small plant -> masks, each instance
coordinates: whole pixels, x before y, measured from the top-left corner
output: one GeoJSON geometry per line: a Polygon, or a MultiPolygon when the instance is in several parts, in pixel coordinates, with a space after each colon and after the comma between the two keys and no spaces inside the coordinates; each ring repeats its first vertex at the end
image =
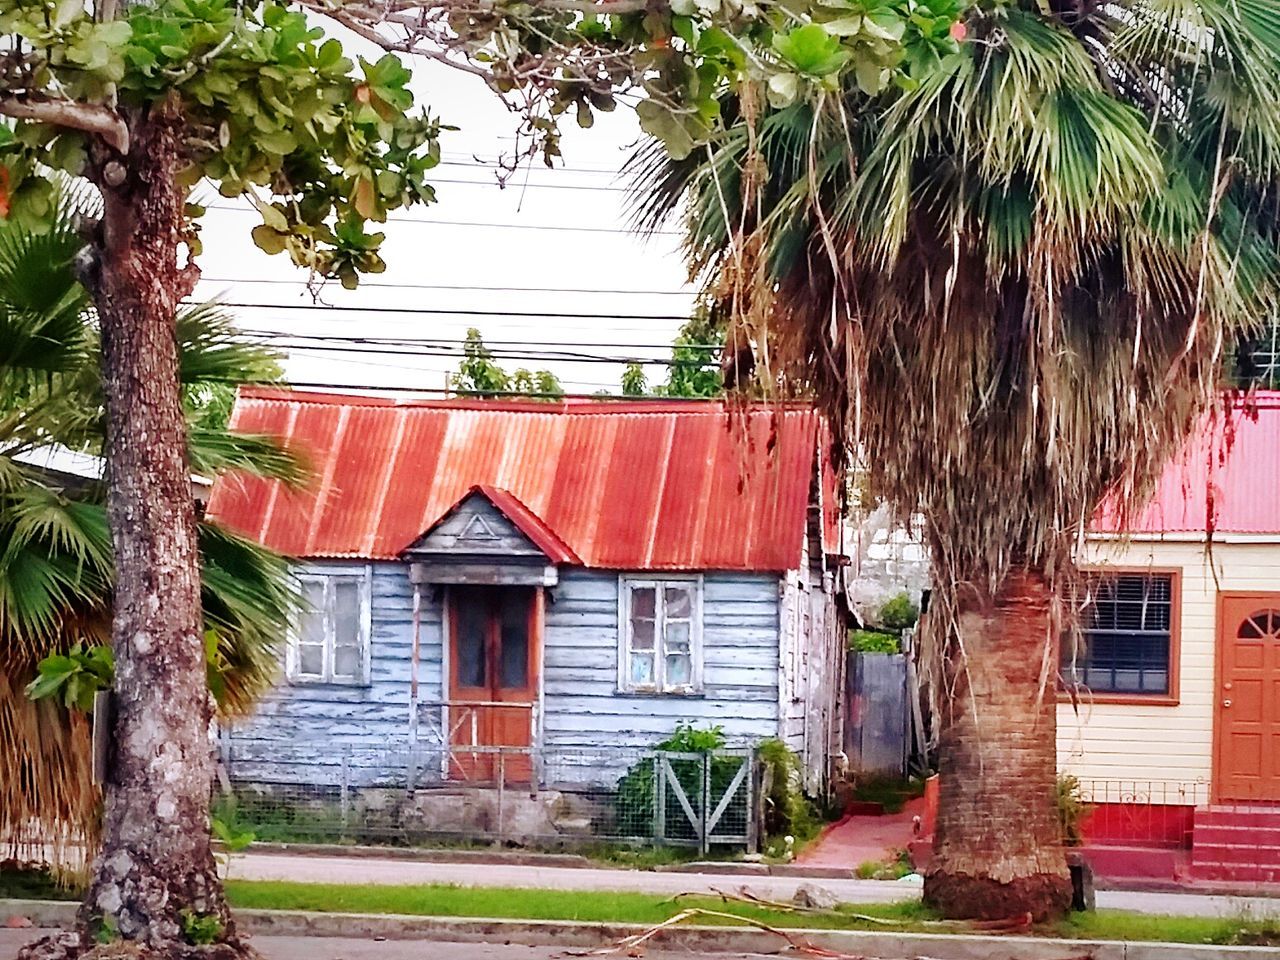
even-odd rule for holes
{"type": "Polygon", "coordinates": [[[900,635],[903,631],[916,625],[920,614],[919,608],[912,600],[909,594],[904,591],[891,598],[882,605],[878,615],[879,626],[885,631],[900,635]]]}
{"type": "Polygon", "coordinates": [[[26,688],[26,696],[32,701],[57,697],[65,707],[90,713],[97,692],[110,689],[114,680],[114,661],[111,648],[106,646],[85,646],[78,641],[64,654],[53,654],[40,661],[37,667],[38,675],[26,688]]]}
{"type": "Polygon", "coordinates": [[[227,804],[211,816],[211,829],[214,837],[222,844],[223,852],[215,856],[223,871],[223,879],[229,879],[232,860],[234,856],[250,846],[257,839],[254,831],[237,823],[237,807],[233,796],[227,804]]]}
{"type": "Polygon", "coordinates": [[[1088,806],[1083,799],[1081,784],[1077,777],[1069,774],[1060,774],[1057,780],[1057,805],[1063,843],[1067,846],[1080,846],[1083,842],[1082,823],[1088,812],[1088,806]]]}
{"type": "Polygon", "coordinates": [[[880,861],[865,861],[856,868],[856,875],[861,879],[867,879],[896,881],[915,872],[909,853],[904,848],[894,852],[893,857],[880,861]]]}
{"type": "Polygon", "coordinates": [[[107,916],[103,916],[96,919],[90,926],[95,943],[105,946],[116,942],[120,936],[118,927],[114,919],[107,916]]]}
{"type": "Polygon", "coordinates": [[[182,931],[184,937],[188,943],[197,946],[206,946],[217,942],[223,931],[223,924],[219,917],[213,914],[203,914],[187,908],[181,911],[180,916],[182,931]]]}
{"type": "Polygon", "coordinates": [[[849,631],[849,649],[859,653],[893,654],[900,652],[900,638],[896,635],[877,630],[855,629],[849,631]]]}
{"type": "MultiPolygon", "coordinates": [[[[797,841],[802,843],[817,835],[821,825],[819,815],[803,791],[803,772],[799,758],[778,738],[761,741],[758,747],[758,756],[765,769],[765,781],[769,787],[765,797],[765,835],[769,838],[785,838],[780,854],[785,856],[788,851],[787,838],[791,840],[790,848],[793,852],[797,841]]],[[[774,850],[776,844],[766,842],[766,850],[774,850]]]]}

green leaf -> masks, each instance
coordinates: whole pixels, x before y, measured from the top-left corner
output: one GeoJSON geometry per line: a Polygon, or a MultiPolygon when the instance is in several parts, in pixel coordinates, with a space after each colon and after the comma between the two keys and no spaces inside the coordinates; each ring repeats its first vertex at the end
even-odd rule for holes
{"type": "Polygon", "coordinates": [[[817,77],[823,77],[837,72],[852,56],[852,52],[843,48],[837,39],[831,36],[821,24],[811,23],[786,33],[774,35],[773,46],[777,53],[789,62],[801,73],[817,77]]]}
{"type": "Polygon", "coordinates": [[[266,253],[272,255],[280,253],[286,249],[287,234],[276,230],[265,224],[260,224],[251,230],[251,236],[255,245],[266,253]]]}
{"type": "Polygon", "coordinates": [[[862,32],[864,19],[861,15],[853,15],[831,21],[823,24],[827,32],[834,36],[855,36],[862,32]]]}

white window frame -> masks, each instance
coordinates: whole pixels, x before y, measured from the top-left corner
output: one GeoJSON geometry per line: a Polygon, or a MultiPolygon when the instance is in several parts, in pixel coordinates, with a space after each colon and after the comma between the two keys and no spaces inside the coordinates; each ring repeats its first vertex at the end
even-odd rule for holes
{"type": "Polygon", "coordinates": [[[291,626],[286,651],[286,673],[290,682],[298,684],[327,684],[347,686],[368,686],[371,682],[371,601],[372,565],[367,565],[361,570],[331,571],[310,571],[296,574],[300,586],[309,583],[323,585],[325,599],[324,624],[324,642],[322,650],[322,669],[320,673],[306,673],[301,670],[300,643],[300,622],[297,618],[291,626]],[[334,677],[333,672],[336,633],[331,618],[333,587],[340,582],[354,582],[358,584],[360,601],[358,650],[359,672],[356,677],[334,677]]]}
{"type": "Polygon", "coordinates": [[[620,575],[619,580],[618,609],[618,655],[617,688],[620,693],[676,696],[702,693],[703,687],[703,606],[704,580],[703,576],[642,576],[620,575]],[[691,593],[690,645],[691,662],[691,683],[677,686],[667,686],[665,680],[665,603],[661,598],[661,588],[672,584],[687,586],[691,593]],[[631,630],[631,601],[633,590],[652,587],[656,591],[654,665],[655,683],[637,686],[630,678],[631,630]]]}

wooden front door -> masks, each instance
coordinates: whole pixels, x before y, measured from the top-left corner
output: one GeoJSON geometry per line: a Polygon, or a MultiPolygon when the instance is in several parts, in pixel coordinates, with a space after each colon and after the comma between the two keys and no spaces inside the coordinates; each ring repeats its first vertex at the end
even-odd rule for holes
{"type": "Polygon", "coordinates": [[[533,587],[455,586],[450,592],[450,665],[449,718],[451,756],[449,777],[459,780],[493,782],[502,769],[508,782],[527,783],[531,780],[532,762],[527,748],[533,747],[538,689],[539,600],[533,587]]]}
{"type": "Polygon", "coordinates": [[[1219,801],[1246,802],[1280,802],[1280,593],[1238,594],[1220,594],[1218,626],[1218,683],[1216,715],[1214,796],[1219,801]]]}

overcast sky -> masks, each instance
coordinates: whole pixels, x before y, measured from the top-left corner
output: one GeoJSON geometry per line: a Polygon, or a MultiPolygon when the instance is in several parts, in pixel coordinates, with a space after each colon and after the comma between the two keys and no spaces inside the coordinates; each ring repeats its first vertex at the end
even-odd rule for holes
{"type": "MultiPolygon", "coordinates": [[[[477,78],[424,60],[411,61],[418,100],[459,130],[442,135],[443,162],[434,172],[438,203],[393,213],[382,252],[388,268],[352,293],[327,284],[317,304],[305,287],[306,275],[281,254],[270,258],[254,248],[248,232],[260,219],[246,200],[226,200],[209,191],[204,229],[203,279],[196,295],[249,306],[233,308],[243,329],[304,336],[400,338],[426,342],[424,349],[450,352],[474,325],[490,343],[525,342],[510,350],[540,353],[567,344],[560,350],[608,356],[666,357],[666,346],[692,307],[693,289],[687,285],[674,233],[644,240],[627,232],[619,171],[639,131],[633,111],[623,105],[585,132],[566,116],[563,165],[548,171],[539,160],[521,170],[501,189],[495,181],[495,157],[510,147],[517,120],[477,78]]],[[[285,367],[288,378],[299,383],[328,383],[440,390],[458,355],[398,356],[365,352],[370,347],[330,340],[289,347],[285,367]]],[[[552,368],[570,393],[618,388],[621,365],[550,358],[502,359],[504,367],[552,368]]],[[[349,54],[379,55],[370,45],[341,32],[349,54]]],[[[651,383],[665,379],[664,368],[648,367],[651,383]]]]}

